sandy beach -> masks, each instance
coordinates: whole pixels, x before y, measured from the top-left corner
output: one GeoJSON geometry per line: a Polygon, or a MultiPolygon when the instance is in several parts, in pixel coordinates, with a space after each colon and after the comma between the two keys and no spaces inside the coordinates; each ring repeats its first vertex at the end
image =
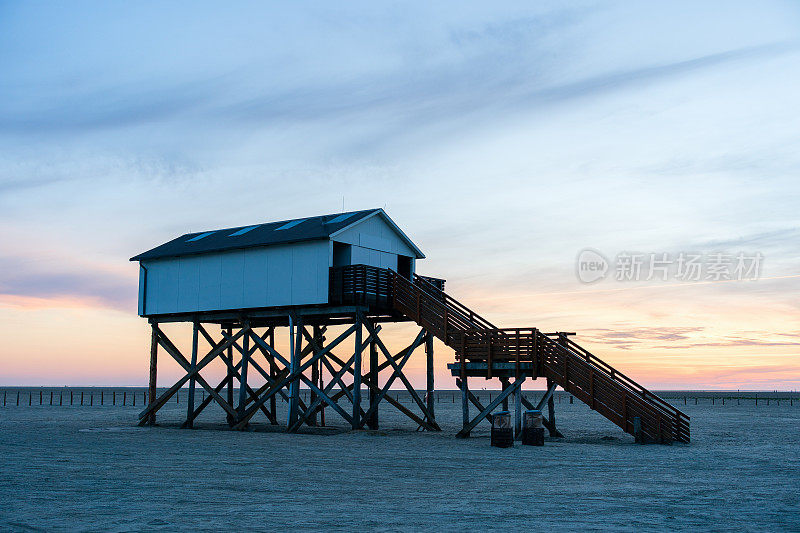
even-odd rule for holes
{"type": "Polygon", "coordinates": [[[547,441],[545,447],[490,448],[488,423],[483,423],[467,441],[453,438],[460,421],[460,404],[451,402],[451,393],[441,392],[436,407],[443,433],[416,432],[412,422],[386,407],[381,412],[382,431],[348,431],[332,412],[327,421],[337,426],[289,436],[259,420],[248,433],[223,429],[221,411],[210,409],[201,416],[196,430],[180,430],[185,405],[172,403],[160,413],[159,427],[137,428],[135,422],[140,406],[7,406],[0,411],[0,500],[0,527],[9,530],[93,530],[192,529],[295,529],[476,530],[493,529],[642,530],[691,529],[767,531],[800,529],[800,428],[800,402],[726,402],[703,400],[696,405],[675,402],[693,418],[691,445],[641,445],[580,402],[570,404],[565,395],[557,405],[558,423],[566,438],[547,441]]]}

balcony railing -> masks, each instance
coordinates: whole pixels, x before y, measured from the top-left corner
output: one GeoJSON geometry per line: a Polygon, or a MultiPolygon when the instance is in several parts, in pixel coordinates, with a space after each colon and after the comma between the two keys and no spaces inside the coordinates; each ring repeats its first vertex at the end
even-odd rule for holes
{"type": "MultiPolygon", "coordinates": [[[[361,264],[330,268],[329,289],[329,303],[336,305],[366,305],[389,309],[393,307],[394,290],[393,281],[397,274],[391,270],[361,264]]],[[[423,276],[415,276],[415,283],[422,284],[427,291],[441,293],[444,289],[445,279],[423,276]]]]}

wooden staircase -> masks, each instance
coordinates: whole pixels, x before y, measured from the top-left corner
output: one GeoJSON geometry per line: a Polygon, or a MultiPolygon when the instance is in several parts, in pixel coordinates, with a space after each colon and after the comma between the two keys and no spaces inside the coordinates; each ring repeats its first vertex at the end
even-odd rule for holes
{"type": "Polygon", "coordinates": [[[391,271],[392,304],[395,309],[427,330],[456,351],[456,360],[461,366],[462,377],[466,377],[467,363],[480,362],[486,369],[486,378],[491,378],[494,362],[514,363],[517,375],[524,371],[531,378],[546,377],[642,442],[690,442],[689,417],[659,397],[604,362],[570,339],[570,333],[543,333],[535,328],[498,328],[444,292],[426,279],[415,275],[411,281],[391,271]]]}

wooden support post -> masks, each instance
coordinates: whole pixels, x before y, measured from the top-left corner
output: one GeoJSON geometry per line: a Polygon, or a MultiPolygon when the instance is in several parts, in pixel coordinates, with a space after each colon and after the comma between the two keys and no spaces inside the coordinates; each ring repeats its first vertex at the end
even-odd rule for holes
{"type": "MultiPolygon", "coordinates": [[[[562,436],[557,429],[555,415],[555,404],[554,399],[552,393],[548,401],[548,420],[549,424],[548,427],[549,435],[552,437],[560,437],[562,436]]],[[[547,381],[548,391],[552,386],[555,390],[555,383],[548,378],[547,381]]]]}
{"type": "MultiPolygon", "coordinates": [[[[462,429],[456,436],[458,438],[463,438],[469,436],[469,432],[479,423],[484,419],[506,398],[512,393],[518,391],[525,379],[525,375],[523,373],[511,386],[507,388],[495,399],[486,406],[472,421],[468,421],[462,429]]],[[[466,390],[466,386],[462,386],[462,393],[466,390]]],[[[466,394],[465,399],[466,402],[466,394]]]]}
{"type": "Polygon", "coordinates": [[[641,423],[641,417],[633,417],[633,431],[636,443],[644,443],[644,440],[642,432],[641,423]]]}
{"type": "MultiPolygon", "coordinates": [[[[312,333],[315,344],[311,354],[317,354],[317,346],[322,346],[323,342],[322,337],[323,335],[320,326],[314,325],[312,329],[312,333]]],[[[316,360],[312,365],[312,374],[311,379],[315,384],[319,382],[320,361],[316,360]]],[[[307,421],[310,426],[317,426],[317,418],[316,409],[308,416],[307,421]]],[[[315,403],[317,396],[316,392],[312,388],[309,398],[309,404],[312,405],[315,403]]]]}
{"type": "Polygon", "coordinates": [[[291,314],[289,318],[290,348],[290,373],[294,378],[289,385],[289,403],[287,417],[287,427],[292,427],[297,422],[299,415],[299,395],[300,377],[297,375],[300,368],[302,334],[304,327],[297,317],[291,314]]]}
{"type": "MultiPolygon", "coordinates": [[[[151,343],[150,358],[149,375],[148,398],[148,403],[151,404],[155,402],[157,393],[156,394],[157,380],[157,354],[158,350],[157,329],[156,324],[151,324],[151,343]]],[[[148,417],[148,424],[152,426],[156,423],[156,413],[152,412],[148,417]]]]}
{"type": "Polygon", "coordinates": [[[369,361],[369,379],[370,383],[369,394],[369,409],[371,414],[367,422],[369,429],[376,430],[379,428],[378,401],[379,392],[378,387],[378,349],[376,341],[374,339],[370,342],[369,361]]]}
{"type": "MultiPolygon", "coordinates": [[[[425,344],[427,383],[426,392],[427,408],[432,418],[434,418],[434,395],[435,391],[434,376],[434,365],[433,336],[430,332],[426,332],[425,344]]],[[[436,420],[428,420],[429,423],[433,423],[436,420]]]]}
{"type": "MultiPolygon", "coordinates": [[[[325,390],[324,379],[324,366],[320,367],[319,382],[318,386],[321,390],[325,390]]],[[[323,402],[320,407],[320,424],[323,428],[326,425],[325,420],[325,405],[323,402]]],[[[272,400],[274,402],[274,396],[272,400]]]]}
{"type": "Polygon", "coordinates": [[[463,438],[469,437],[470,431],[467,429],[470,421],[469,416],[469,400],[468,377],[464,375],[461,379],[462,405],[462,430],[459,434],[463,438]]]}
{"type": "MultiPolygon", "coordinates": [[[[277,398],[273,395],[270,399],[270,410],[272,422],[273,425],[277,425],[277,398]]],[[[277,367],[274,356],[269,353],[269,373],[274,383],[277,376],[277,367]]],[[[275,337],[275,328],[271,327],[268,334],[268,342],[270,347],[274,349],[275,343],[274,341],[275,337]]]]}
{"type": "Polygon", "coordinates": [[[360,423],[361,407],[361,388],[362,366],[362,331],[363,327],[361,311],[357,311],[356,316],[355,345],[353,368],[353,391],[352,389],[353,401],[352,429],[359,429],[361,425],[360,423]]]}
{"type": "Polygon", "coordinates": [[[199,323],[195,320],[193,323],[192,350],[190,365],[190,370],[192,374],[189,380],[189,384],[187,406],[187,417],[185,427],[190,429],[193,428],[194,416],[194,402],[196,378],[197,355],[198,351],[198,343],[199,323]]]}
{"type": "MultiPolygon", "coordinates": [[[[233,367],[234,363],[233,358],[233,346],[229,345],[227,349],[226,374],[227,381],[226,394],[226,398],[229,405],[234,406],[234,376],[233,378],[234,371],[233,367]]],[[[226,419],[229,426],[233,425],[235,418],[230,413],[226,413],[226,419]]],[[[230,326],[223,329],[223,333],[227,334],[227,338],[232,337],[232,327],[230,326]]]]}
{"type": "MultiPolygon", "coordinates": [[[[508,378],[504,378],[500,377],[502,391],[504,391],[510,386],[508,378]]],[[[508,397],[506,396],[502,403],[502,410],[507,411],[509,410],[509,406],[508,397]]]]}
{"type": "Polygon", "coordinates": [[[244,334],[242,339],[243,351],[241,357],[242,362],[240,371],[239,402],[237,409],[238,418],[241,418],[244,414],[247,401],[247,378],[250,356],[249,343],[250,333],[249,335],[250,324],[248,319],[242,323],[242,329],[247,330],[244,334]]]}
{"type": "Polygon", "coordinates": [[[515,431],[514,435],[517,440],[521,439],[522,429],[522,404],[521,406],[522,391],[521,386],[517,388],[514,394],[515,402],[515,431]]]}

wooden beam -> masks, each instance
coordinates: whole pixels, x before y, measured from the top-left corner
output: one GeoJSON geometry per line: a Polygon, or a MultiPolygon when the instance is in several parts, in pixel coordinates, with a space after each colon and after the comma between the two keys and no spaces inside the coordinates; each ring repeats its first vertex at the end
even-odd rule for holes
{"type": "MultiPolygon", "coordinates": [[[[557,430],[554,424],[550,422],[549,418],[543,415],[542,414],[543,424],[547,429],[551,437],[558,437],[560,438],[564,436],[557,430]]],[[[523,396],[521,400],[524,406],[528,409],[535,409],[542,410],[536,407],[535,407],[523,396]]]]}
{"type": "MultiPolygon", "coordinates": [[[[258,408],[276,393],[281,388],[295,380],[300,379],[305,382],[319,394],[321,392],[315,384],[311,384],[309,380],[301,373],[306,369],[316,360],[322,357],[349,336],[355,330],[354,325],[345,331],[320,352],[313,355],[311,359],[305,363],[295,372],[291,372],[283,378],[278,379],[268,392],[261,396],[254,406],[250,407],[240,419],[234,429],[241,429],[245,426],[247,421],[254,415],[258,408]]],[[[287,360],[271,347],[266,344],[259,336],[253,334],[253,340],[267,350],[287,367],[291,366],[287,360]]],[[[338,405],[332,405],[332,407],[342,414],[343,412],[346,420],[351,421],[351,417],[340,408],[336,409],[338,405]]],[[[326,395],[325,400],[330,400],[326,395]]]]}
{"type": "MultiPolygon", "coordinates": [[[[432,413],[428,412],[426,405],[419,397],[418,393],[416,392],[411,384],[402,372],[398,372],[398,376],[403,383],[413,399],[420,409],[430,422],[429,425],[439,431],[441,430],[433,418],[432,413]]],[[[376,336],[375,338],[379,348],[384,354],[390,364],[395,370],[397,373],[397,364],[392,357],[390,353],[380,338],[376,336]]],[[[368,320],[363,321],[369,332],[374,331],[374,327],[368,320]]],[[[424,333],[425,329],[420,332],[424,333]]]]}
{"type": "Polygon", "coordinates": [[[362,329],[363,317],[359,310],[356,315],[355,346],[354,360],[353,365],[354,374],[353,391],[353,402],[352,429],[360,429],[361,399],[362,356],[362,329]]]}
{"type": "Polygon", "coordinates": [[[553,395],[557,387],[557,383],[548,380],[548,387],[546,393],[538,403],[535,409],[540,410],[540,412],[549,401],[553,395]]]}
{"type": "Polygon", "coordinates": [[[461,383],[461,387],[462,396],[461,394],[462,416],[462,430],[457,434],[464,438],[469,437],[471,428],[468,428],[470,422],[469,415],[469,399],[468,376],[466,375],[465,368],[463,361],[464,357],[462,352],[461,383]]]}
{"type": "Polygon", "coordinates": [[[248,375],[248,368],[250,357],[249,349],[250,329],[250,325],[249,320],[245,319],[242,323],[242,330],[247,330],[248,334],[244,336],[241,354],[242,361],[240,373],[239,401],[236,420],[240,419],[244,416],[247,397],[248,375]]]}
{"type": "MultiPolygon", "coordinates": [[[[563,436],[557,429],[556,425],[555,412],[554,398],[552,394],[551,394],[548,400],[548,418],[549,426],[547,426],[551,437],[559,436],[563,436]]],[[[547,379],[548,391],[552,385],[556,385],[554,381],[551,381],[549,378],[547,379]]]]}
{"type": "MultiPolygon", "coordinates": [[[[325,394],[329,395],[331,390],[340,382],[346,372],[350,367],[354,361],[355,355],[352,355],[346,364],[341,367],[340,370],[333,375],[331,380],[326,387],[322,389],[325,394]]],[[[314,401],[309,407],[303,417],[292,426],[289,427],[287,431],[292,432],[296,432],[308,416],[315,412],[318,406],[324,403],[322,396],[317,395],[314,401]]]]}
{"type": "MultiPolygon", "coordinates": [[[[476,396],[468,389],[467,392],[469,401],[477,408],[479,412],[483,410],[484,407],[476,396]]],[[[456,382],[457,388],[462,389],[461,379],[457,377],[456,382]]]]}
{"type": "MultiPolygon", "coordinates": [[[[195,409],[193,417],[196,419],[199,414],[213,401],[214,397],[210,394],[204,398],[198,407],[195,409]]],[[[233,378],[233,373],[226,374],[226,377],[222,380],[214,390],[218,392],[227,384],[231,382],[233,378]]],[[[241,363],[235,367],[237,371],[241,363]]]]}
{"type": "MultiPolygon", "coordinates": [[[[269,374],[271,378],[271,382],[274,383],[277,378],[277,366],[275,363],[275,358],[268,352],[262,350],[266,359],[269,353],[268,359],[269,363],[269,374]]],[[[270,399],[270,406],[272,424],[277,425],[277,412],[276,397],[273,395],[270,399]]],[[[274,340],[275,330],[274,326],[269,328],[268,345],[274,348],[275,344],[274,340]]]]}
{"type": "MultiPolygon", "coordinates": [[[[368,410],[373,413],[367,419],[368,428],[372,430],[377,430],[379,426],[378,394],[373,387],[369,387],[369,405],[368,410]]],[[[378,385],[378,351],[376,342],[372,340],[369,346],[369,384],[378,385]]]]}
{"type": "Polygon", "coordinates": [[[522,408],[521,399],[522,393],[521,386],[516,389],[514,394],[515,404],[515,439],[521,439],[522,425],[522,408]]]}
{"type": "MultiPolygon", "coordinates": [[[[254,343],[253,347],[248,354],[248,364],[254,369],[270,384],[274,382],[274,380],[270,374],[260,366],[253,356],[257,350],[261,352],[268,361],[270,360],[268,352],[262,349],[259,345],[254,343]]],[[[240,354],[244,354],[243,349],[238,343],[235,342],[231,344],[240,354]]],[[[282,390],[277,391],[287,403],[289,400],[289,396],[282,390]]],[[[259,337],[266,342],[266,339],[269,335],[269,331],[259,337]]],[[[300,404],[301,408],[305,408],[301,399],[300,404]]]]}
{"type": "MultiPolygon", "coordinates": [[[[525,379],[525,375],[523,373],[519,378],[515,380],[513,384],[504,390],[477,416],[465,426],[462,429],[456,436],[459,438],[464,438],[468,436],[471,430],[493,410],[505,400],[507,399],[510,394],[520,388],[525,379]]],[[[465,393],[463,397],[467,397],[465,393]]],[[[465,386],[462,393],[466,388],[465,386]]],[[[464,403],[466,400],[462,400],[464,403]]]]}
{"type": "MultiPolygon", "coordinates": [[[[426,393],[427,407],[429,412],[432,417],[435,417],[434,410],[435,403],[434,400],[435,389],[434,384],[434,366],[433,335],[429,332],[427,332],[425,338],[426,368],[427,380],[426,393]]],[[[433,422],[433,420],[428,421],[433,422]]]]}
{"type": "MultiPolygon", "coordinates": [[[[157,393],[157,354],[158,350],[157,329],[157,325],[151,324],[151,345],[150,358],[149,375],[148,398],[148,404],[155,402],[157,393]]],[[[156,424],[156,415],[154,411],[148,418],[148,424],[152,426],[156,424]]]]}
{"type": "MultiPolygon", "coordinates": [[[[192,373],[192,364],[182,355],[180,351],[163,332],[158,331],[159,342],[168,354],[169,354],[183,367],[187,374],[192,373]]],[[[196,381],[207,390],[211,396],[219,402],[221,406],[229,414],[235,413],[232,406],[227,404],[211,387],[201,375],[198,371],[194,373],[196,381]]],[[[182,427],[191,428],[189,416],[182,427]]],[[[213,347],[216,343],[213,338],[207,337],[209,340],[209,344],[213,347]]],[[[224,349],[218,353],[218,357],[224,358],[224,349]]],[[[198,331],[205,333],[201,325],[198,324],[198,331]]]]}
{"type": "MultiPolygon", "coordinates": [[[[347,371],[352,375],[354,372],[352,368],[349,368],[353,363],[355,356],[355,349],[353,354],[346,364],[337,357],[330,350],[325,357],[320,359],[324,366],[328,368],[329,372],[334,376],[337,372],[331,364],[331,360],[335,362],[341,367],[347,367],[347,371]]],[[[352,392],[353,388],[353,384],[347,386],[341,381],[337,382],[342,390],[330,398],[336,402],[342,396],[346,396],[354,405],[352,392]]],[[[370,333],[365,341],[362,342],[361,347],[362,351],[367,348],[372,341],[374,337],[380,329],[378,325],[374,334],[370,333]]],[[[363,409],[360,409],[360,420],[363,426],[366,415],[363,409]]],[[[362,375],[362,380],[365,378],[362,375]]]]}
{"type": "MultiPolygon", "coordinates": [[[[242,363],[241,359],[238,364],[234,365],[232,360],[230,360],[230,364],[233,369],[231,373],[231,378],[230,382],[232,383],[234,378],[240,380],[240,387],[242,386],[240,373],[238,371],[242,363]]],[[[257,391],[253,390],[249,384],[243,387],[247,390],[248,398],[246,404],[250,402],[258,399],[257,391]]],[[[277,423],[272,414],[266,407],[262,406],[261,410],[273,424],[277,423]]],[[[225,354],[220,354],[220,357],[228,364],[225,354]]],[[[233,423],[228,424],[232,426],[237,421],[233,417],[233,423]]],[[[251,365],[253,364],[252,358],[250,361],[251,365]]],[[[232,416],[229,412],[228,417],[232,416]]],[[[233,409],[234,414],[237,412],[233,409]]],[[[258,365],[252,365],[255,367],[258,365]]]]}
{"type": "MultiPolygon", "coordinates": [[[[302,345],[302,332],[306,329],[300,320],[291,313],[289,317],[290,351],[290,370],[293,375],[299,374],[302,345]]],[[[287,426],[290,427],[299,419],[299,387],[300,381],[296,378],[289,383],[289,402],[287,418],[287,426]]]]}
{"type": "MultiPolygon", "coordinates": [[[[214,346],[200,362],[198,362],[194,372],[189,372],[180,379],[166,391],[154,402],[148,405],[139,415],[140,420],[139,425],[142,426],[147,423],[147,418],[151,413],[155,413],[188,381],[191,376],[199,373],[202,369],[222,352],[227,346],[227,342],[224,340],[214,346]]],[[[175,354],[167,350],[173,357],[180,353],[156,325],[156,330],[160,345],[166,349],[169,346],[173,346],[175,354]]],[[[178,361],[185,368],[189,364],[181,355],[178,361]]],[[[234,341],[244,334],[244,330],[242,330],[233,337],[234,341]]],[[[206,382],[203,379],[201,383],[206,382]]]]}
{"type": "Polygon", "coordinates": [[[369,409],[366,414],[365,418],[369,419],[373,413],[377,410],[380,402],[386,395],[391,385],[392,385],[396,378],[402,375],[402,369],[409,359],[413,352],[421,343],[424,337],[424,330],[421,330],[414,342],[409,347],[405,349],[405,354],[399,363],[395,363],[391,355],[387,355],[385,351],[384,353],[391,362],[390,365],[392,365],[394,370],[392,374],[386,382],[383,387],[379,389],[376,401],[369,409]]]}
{"type": "Polygon", "coordinates": [[[189,372],[193,374],[191,378],[190,376],[189,385],[187,407],[187,417],[185,426],[190,429],[193,428],[194,402],[195,392],[196,374],[194,371],[197,365],[198,349],[198,323],[195,319],[193,323],[192,348],[190,368],[189,372]]]}
{"type": "MultiPolygon", "coordinates": [[[[314,325],[312,329],[313,333],[312,334],[314,339],[319,341],[312,346],[312,350],[316,350],[315,346],[321,344],[322,332],[320,326],[314,325]]],[[[314,383],[318,383],[319,381],[320,362],[316,361],[312,366],[311,371],[311,378],[314,383]]],[[[313,411],[308,414],[308,424],[312,426],[317,426],[317,418],[316,411],[313,411]]],[[[313,405],[317,398],[316,393],[312,391],[309,400],[310,405],[313,405]]]]}
{"type": "MultiPolygon", "coordinates": [[[[234,392],[233,388],[234,384],[233,375],[233,348],[229,345],[227,349],[227,354],[228,358],[226,365],[228,379],[227,380],[227,389],[226,391],[227,401],[232,407],[234,404],[234,392]]],[[[223,329],[222,332],[223,337],[227,336],[228,337],[232,336],[232,329],[229,325],[227,329],[223,329]]],[[[226,419],[230,427],[233,424],[235,420],[234,416],[226,413],[226,419]]]]}

